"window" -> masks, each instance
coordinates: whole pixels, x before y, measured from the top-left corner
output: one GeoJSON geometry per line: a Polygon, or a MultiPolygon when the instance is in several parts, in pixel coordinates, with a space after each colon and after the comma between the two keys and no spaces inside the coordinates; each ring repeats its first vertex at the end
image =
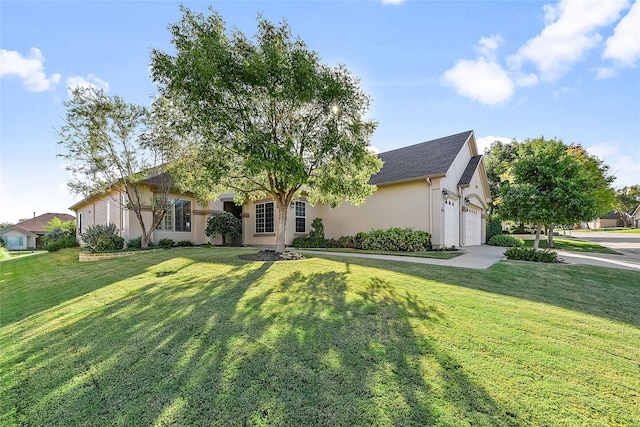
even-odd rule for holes
{"type": "Polygon", "coordinates": [[[295,232],[302,233],[306,232],[306,203],[301,201],[296,201],[294,205],[295,207],[295,232]]]}
{"type": "Polygon", "coordinates": [[[6,241],[6,243],[8,247],[20,247],[24,246],[24,238],[21,236],[7,236],[4,238],[6,241]]]}
{"type": "Polygon", "coordinates": [[[191,232],[191,202],[183,200],[175,200],[167,210],[157,229],[157,230],[183,232],[191,232]]]}
{"type": "Polygon", "coordinates": [[[274,202],[268,202],[266,203],[262,203],[256,204],[256,233],[270,233],[274,231],[274,202]]]}

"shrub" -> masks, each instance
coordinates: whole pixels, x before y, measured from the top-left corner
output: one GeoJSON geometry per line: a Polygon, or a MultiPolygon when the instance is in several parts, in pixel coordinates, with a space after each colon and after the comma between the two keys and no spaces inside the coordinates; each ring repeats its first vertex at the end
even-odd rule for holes
{"type": "Polygon", "coordinates": [[[508,259],[547,263],[558,263],[562,261],[558,258],[557,253],[548,250],[536,251],[532,250],[534,249],[526,248],[513,247],[509,248],[505,251],[505,255],[508,259]]]}
{"type": "Polygon", "coordinates": [[[1,236],[0,239],[0,247],[2,247],[2,248],[6,246],[4,239],[1,236]]]}
{"type": "Polygon", "coordinates": [[[142,246],[142,237],[139,237],[132,239],[127,242],[127,248],[135,248],[140,249],[142,246]]]}
{"type": "Polygon", "coordinates": [[[176,246],[181,247],[187,247],[194,246],[194,245],[191,241],[187,240],[182,240],[178,242],[177,241],[176,246]]]}
{"type": "Polygon", "coordinates": [[[309,239],[318,240],[320,239],[323,240],[325,239],[324,227],[322,218],[317,217],[313,220],[311,225],[311,229],[309,233],[309,239]]]}
{"type": "Polygon", "coordinates": [[[158,245],[163,248],[170,248],[174,245],[174,241],[172,239],[168,238],[163,238],[162,240],[161,238],[158,244],[158,245]]]}
{"type": "Polygon", "coordinates": [[[4,246],[0,246],[0,259],[6,259],[10,258],[10,256],[9,252],[4,246]]]}
{"type": "Polygon", "coordinates": [[[98,241],[101,236],[111,236],[118,237],[118,231],[114,223],[106,225],[102,224],[98,224],[89,226],[85,232],[80,235],[85,245],[89,250],[93,252],[97,252],[96,247],[98,241]]]}
{"type": "Polygon", "coordinates": [[[504,234],[503,233],[501,220],[494,216],[490,216],[487,221],[486,227],[487,231],[487,236],[486,237],[488,243],[492,237],[504,234]]]}
{"type": "Polygon", "coordinates": [[[372,250],[401,251],[423,251],[431,249],[431,235],[425,231],[414,230],[410,228],[391,228],[386,230],[372,230],[369,232],[360,232],[354,238],[354,247],[359,249],[372,250]]]}
{"type": "Polygon", "coordinates": [[[342,236],[338,238],[338,242],[340,246],[340,247],[347,248],[353,248],[355,245],[355,240],[354,236],[342,236]]]}
{"type": "Polygon", "coordinates": [[[308,237],[304,237],[300,236],[293,239],[292,246],[299,248],[333,248],[342,247],[338,241],[334,239],[314,238],[308,237]]]}
{"type": "Polygon", "coordinates": [[[73,236],[67,234],[59,238],[50,242],[45,243],[44,249],[50,252],[54,252],[60,249],[66,248],[70,248],[79,246],[77,239],[73,236]]]}
{"type": "Polygon", "coordinates": [[[488,244],[493,246],[512,247],[521,247],[524,245],[524,241],[522,239],[509,235],[494,235],[488,242],[488,244]]]}
{"type": "Polygon", "coordinates": [[[125,241],[122,237],[115,235],[105,235],[100,236],[97,241],[95,245],[95,252],[111,252],[123,249],[125,241]]]}
{"type": "Polygon", "coordinates": [[[225,243],[225,237],[229,236],[233,237],[241,235],[242,231],[242,221],[229,212],[218,212],[210,215],[207,220],[207,225],[204,233],[208,236],[214,236],[221,235],[223,240],[223,246],[225,243]]]}

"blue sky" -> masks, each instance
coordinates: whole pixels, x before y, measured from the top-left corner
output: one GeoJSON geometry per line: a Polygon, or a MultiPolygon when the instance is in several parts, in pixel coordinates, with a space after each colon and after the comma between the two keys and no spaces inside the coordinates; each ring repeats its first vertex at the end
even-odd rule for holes
{"type": "MultiPolygon", "coordinates": [[[[292,1],[184,2],[192,10],[206,12],[209,4],[219,11],[229,25],[253,35],[258,12],[276,23],[285,18],[293,30],[328,64],[344,63],[361,81],[362,88],[373,98],[370,116],[380,122],[371,144],[383,151],[473,129],[482,149],[495,139],[510,140],[543,136],[560,138],[567,143],[579,143],[610,165],[617,178],[615,187],[640,183],[640,3],[631,0],[513,1],[404,1],[292,1]]],[[[59,2],[1,1],[0,6],[0,221],[12,221],[47,212],[65,212],[77,199],[66,189],[67,176],[53,130],[61,126],[68,86],[93,84],[134,103],[148,105],[155,90],[148,69],[151,48],[172,51],[167,25],[180,20],[179,4],[170,1],[146,2],[59,2]]]]}

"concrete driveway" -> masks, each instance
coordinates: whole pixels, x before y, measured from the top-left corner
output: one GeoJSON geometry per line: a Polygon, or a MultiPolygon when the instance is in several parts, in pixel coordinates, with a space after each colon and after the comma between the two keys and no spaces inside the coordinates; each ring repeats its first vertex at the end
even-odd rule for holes
{"type": "Polygon", "coordinates": [[[627,269],[640,271],[640,234],[634,234],[603,232],[583,232],[573,230],[570,236],[596,243],[623,254],[621,255],[616,255],[592,253],[582,253],[557,250],[559,256],[563,258],[566,262],[576,264],[587,264],[592,265],[627,269]]]}

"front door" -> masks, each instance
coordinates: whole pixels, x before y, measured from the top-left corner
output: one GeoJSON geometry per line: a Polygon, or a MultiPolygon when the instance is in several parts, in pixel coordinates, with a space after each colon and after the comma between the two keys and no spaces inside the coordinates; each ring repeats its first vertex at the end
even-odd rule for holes
{"type": "MultiPolygon", "coordinates": [[[[223,205],[224,212],[229,212],[233,214],[237,218],[241,220],[242,208],[241,204],[240,206],[236,205],[234,201],[225,201],[223,205]]],[[[231,242],[226,241],[234,246],[242,246],[242,235],[231,238],[231,242]]]]}

